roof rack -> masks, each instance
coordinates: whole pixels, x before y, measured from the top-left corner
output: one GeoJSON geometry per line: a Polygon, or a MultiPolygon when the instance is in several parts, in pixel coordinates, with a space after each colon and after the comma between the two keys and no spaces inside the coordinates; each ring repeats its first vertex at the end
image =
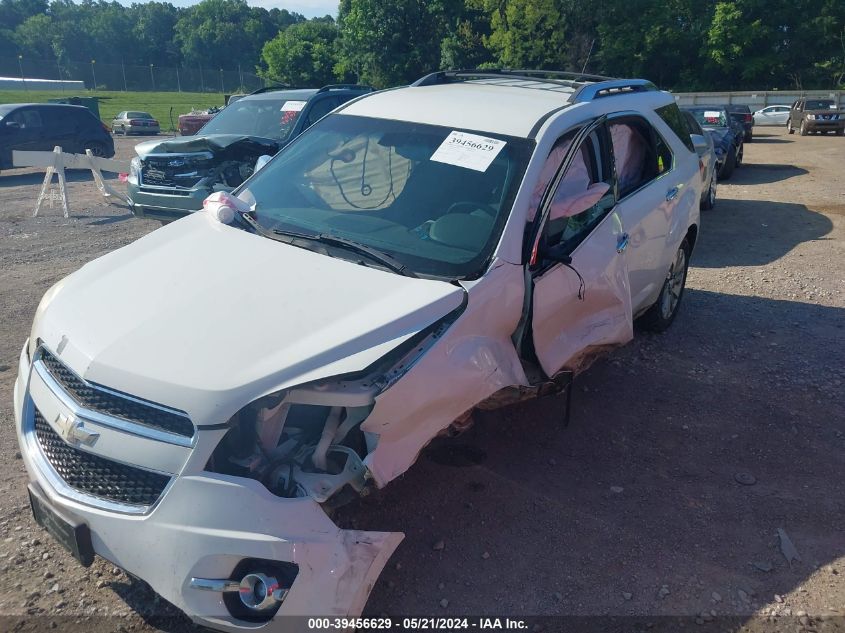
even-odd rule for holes
{"type": "Polygon", "coordinates": [[[519,79],[555,84],[573,88],[578,88],[586,82],[601,82],[613,79],[605,76],[563,71],[508,69],[459,69],[457,70],[447,70],[431,73],[417,80],[410,86],[427,86],[479,79],[500,79],[504,78],[519,79]]]}
{"type": "Polygon", "coordinates": [[[280,90],[284,90],[291,89],[291,86],[284,84],[274,84],[276,85],[266,86],[249,93],[249,96],[254,95],[260,94],[272,91],[280,90]]]}
{"type": "Polygon", "coordinates": [[[372,86],[365,85],[359,84],[332,84],[321,87],[316,93],[321,93],[326,92],[331,90],[342,89],[346,89],[367,91],[371,92],[375,90],[372,86]]]}
{"type": "Polygon", "coordinates": [[[445,84],[478,79],[518,79],[565,86],[574,89],[570,99],[571,103],[591,101],[598,98],[636,92],[658,91],[658,89],[652,82],[642,79],[621,79],[598,75],[561,71],[502,69],[465,69],[461,70],[447,70],[430,73],[410,85],[415,87],[445,84]]]}
{"type": "Polygon", "coordinates": [[[642,92],[657,91],[658,89],[651,81],[640,79],[620,79],[587,84],[582,85],[571,98],[572,103],[591,101],[598,98],[637,92],[642,92]]]}

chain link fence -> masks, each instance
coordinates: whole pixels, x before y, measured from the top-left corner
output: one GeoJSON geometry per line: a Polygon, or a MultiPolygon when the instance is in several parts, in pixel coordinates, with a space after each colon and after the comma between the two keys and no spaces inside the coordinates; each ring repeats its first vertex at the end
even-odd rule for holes
{"type": "Polygon", "coordinates": [[[57,80],[76,80],[84,82],[86,89],[117,91],[153,91],[223,93],[250,92],[264,86],[264,80],[253,73],[247,72],[240,68],[227,69],[192,66],[169,67],[152,65],[145,66],[105,63],[95,60],[80,62],[53,60],[41,60],[23,57],[0,58],[0,77],[57,80]]]}
{"type": "Polygon", "coordinates": [[[814,90],[800,91],[796,90],[762,91],[708,92],[681,93],[677,92],[673,93],[677,103],[684,106],[730,104],[747,105],[753,108],[761,108],[771,105],[791,105],[797,100],[801,98],[832,99],[837,108],[845,106],[845,91],[832,89],[830,90],[814,90]]]}

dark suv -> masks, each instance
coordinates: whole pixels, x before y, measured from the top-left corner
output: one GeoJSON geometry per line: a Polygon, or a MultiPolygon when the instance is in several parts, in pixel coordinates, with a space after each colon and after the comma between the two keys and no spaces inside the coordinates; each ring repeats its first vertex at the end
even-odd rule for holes
{"type": "Polygon", "coordinates": [[[752,142],[753,138],[753,134],[754,120],[753,115],[748,105],[728,105],[727,109],[732,119],[743,127],[744,131],[744,142],[752,142]]]}
{"type": "Polygon", "coordinates": [[[845,116],[836,106],[835,102],[830,99],[806,99],[802,98],[795,102],[792,106],[787,124],[787,131],[792,135],[797,128],[802,136],[812,133],[827,132],[831,131],[841,136],[845,133],[845,116]]]}
{"type": "Polygon", "coordinates": [[[341,84],[315,89],[263,89],[230,103],[198,131],[197,135],[142,143],[136,146],[137,157],[132,160],[128,183],[130,205],[135,215],[167,222],[202,209],[203,200],[214,191],[232,191],[255,171],[259,157],[274,155],[311,125],[343,103],[373,91],[369,86],[341,84]]]}
{"type": "Polygon", "coordinates": [[[85,107],[81,106],[58,104],[0,104],[0,169],[9,169],[13,167],[12,150],[50,151],[59,145],[65,153],[83,153],[89,148],[95,156],[110,158],[114,155],[114,143],[108,128],[85,107]]]}

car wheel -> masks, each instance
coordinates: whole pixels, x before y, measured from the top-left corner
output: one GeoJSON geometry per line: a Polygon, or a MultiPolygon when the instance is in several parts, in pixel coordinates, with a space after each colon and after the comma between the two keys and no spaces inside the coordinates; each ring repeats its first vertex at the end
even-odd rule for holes
{"type": "Polygon", "coordinates": [[[801,136],[806,136],[808,133],[806,122],[802,120],[800,125],[799,132],[801,136]]]}
{"type": "Polygon", "coordinates": [[[794,134],[795,131],[792,126],[791,121],[792,120],[788,120],[787,123],[787,130],[788,134],[794,134]]]}
{"type": "Polygon", "coordinates": [[[739,149],[738,153],[737,154],[737,158],[735,167],[739,167],[743,164],[744,156],[744,143],[739,149]]]}
{"type": "Polygon", "coordinates": [[[753,141],[753,133],[748,133],[744,138],[744,142],[745,142],[749,143],[753,141]]]}
{"type": "Polygon", "coordinates": [[[90,149],[92,154],[96,157],[106,157],[106,150],[105,146],[101,143],[87,143],[84,149],[89,150],[90,149]]]}
{"type": "Polygon", "coordinates": [[[665,280],[658,299],[638,321],[640,326],[650,331],[659,332],[665,331],[672,323],[677,314],[685,287],[690,249],[688,242],[684,239],[679,247],[665,280]]]}
{"type": "Polygon", "coordinates": [[[736,165],[736,154],[735,150],[732,146],[726,156],[726,157],[718,176],[720,180],[728,180],[730,179],[736,165]]]}
{"type": "Polygon", "coordinates": [[[714,208],[716,202],[717,184],[717,175],[714,169],[710,182],[706,196],[700,203],[700,210],[710,210],[714,208]]]}

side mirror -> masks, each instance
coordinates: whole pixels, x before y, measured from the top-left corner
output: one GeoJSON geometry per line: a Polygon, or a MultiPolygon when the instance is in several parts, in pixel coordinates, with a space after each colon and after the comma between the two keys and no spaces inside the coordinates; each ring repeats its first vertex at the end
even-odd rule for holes
{"type": "Polygon", "coordinates": [[[696,134],[691,134],[690,136],[693,144],[696,151],[700,156],[704,154],[709,148],[709,143],[707,139],[702,135],[696,134]]]}

